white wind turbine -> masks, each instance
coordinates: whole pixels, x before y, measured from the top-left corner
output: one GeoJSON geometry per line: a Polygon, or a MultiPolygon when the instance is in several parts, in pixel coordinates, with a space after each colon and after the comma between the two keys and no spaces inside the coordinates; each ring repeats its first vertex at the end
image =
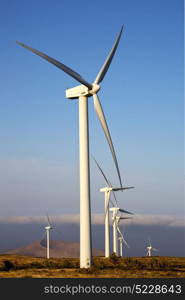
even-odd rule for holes
{"type": "Polygon", "coordinates": [[[79,74],[64,64],[41,52],[22,43],[17,41],[19,45],[31,51],[57,67],[81,83],[81,85],[66,90],[66,97],[70,99],[79,99],[79,139],[80,173],[80,268],[87,268],[91,266],[92,258],[91,233],[90,194],[90,181],[89,158],[89,136],[88,113],[88,97],[93,96],[95,110],[100,122],[110,148],[117,171],[121,188],[122,184],[120,173],[116,156],[110,133],[107,124],[101,104],[97,94],[100,89],[100,85],[110,65],[120,40],[123,28],[123,25],[114,44],[105,61],[94,81],[92,84],[87,81],[79,74]]]}
{"type": "Polygon", "coordinates": [[[119,244],[119,248],[120,252],[119,253],[121,258],[123,255],[123,244],[124,244],[128,247],[126,248],[130,248],[128,244],[124,238],[122,233],[119,227],[120,220],[133,219],[130,217],[125,217],[117,216],[116,218],[117,230],[119,234],[118,241],[120,242],[119,244]]]}
{"type": "Polygon", "coordinates": [[[50,221],[48,214],[46,214],[47,219],[47,223],[48,223],[46,227],[45,225],[45,230],[44,237],[46,234],[46,240],[47,244],[46,251],[46,256],[48,260],[50,257],[50,230],[54,229],[53,228],[50,221]]]}
{"type": "Polygon", "coordinates": [[[122,212],[124,213],[126,212],[128,214],[134,214],[130,212],[129,212],[119,208],[119,207],[115,206],[117,207],[112,207],[109,209],[112,213],[112,217],[113,233],[113,251],[118,257],[118,237],[117,233],[118,233],[117,227],[118,217],[118,212],[122,212]]]}
{"type": "Polygon", "coordinates": [[[151,243],[150,238],[148,239],[149,245],[148,247],[147,245],[147,251],[146,256],[147,256],[151,257],[152,255],[152,251],[157,251],[158,253],[159,250],[153,247],[152,247],[151,243]]]}
{"type": "MultiPolygon", "coordinates": [[[[105,210],[105,257],[109,257],[110,255],[110,238],[109,221],[109,206],[110,198],[110,194],[112,191],[117,205],[117,201],[115,195],[115,191],[130,189],[135,187],[113,187],[110,182],[105,175],[102,169],[94,157],[93,158],[100,172],[103,176],[107,185],[107,187],[102,188],[101,187],[100,192],[104,192],[105,196],[104,208],[105,210]]],[[[128,211],[122,209],[122,212],[129,213],[128,211]]],[[[113,202],[112,205],[114,206],[113,202]]]]}

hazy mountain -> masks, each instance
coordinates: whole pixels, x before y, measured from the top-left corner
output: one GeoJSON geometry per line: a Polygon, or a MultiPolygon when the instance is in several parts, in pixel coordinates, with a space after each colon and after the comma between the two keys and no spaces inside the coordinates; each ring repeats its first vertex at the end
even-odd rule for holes
{"type": "MultiPolygon", "coordinates": [[[[50,242],[50,257],[54,257],[58,258],[63,257],[71,257],[75,258],[80,256],[80,248],[79,243],[75,242],[56,241],[52,240],[50,242]]],[[[39,257],[45,257],[46,255],[46,242],[44,241],[36,241],[26,246],[5,252],[8,254],[12,254],[25,255],[39,257]]],[[[104,254],[102,250],[93,249],[92,251],[94,256],[101,256],[104,254]]]]}

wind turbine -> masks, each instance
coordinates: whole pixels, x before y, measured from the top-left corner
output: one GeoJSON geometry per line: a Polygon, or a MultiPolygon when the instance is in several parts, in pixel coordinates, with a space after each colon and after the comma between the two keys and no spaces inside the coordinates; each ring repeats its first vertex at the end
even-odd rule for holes
{"type": "Polygon", "coordinates": [[[119,232],[120,236],[118,237],[119,245],[120,252],[119,253],[120,257],[124,256],[123,255],[123,244],[124,244],[128,247],[126,248],[130,248],[128,244],[124,238],[122,233],[120,232],[122,231],[119,232]]]}
{"type": "Polygon", "coordinates": [[[147,251],[146,256],[147,256],[151,257],[152,255],[152,251],[157,251],[158,253],[159,250],[153,247],[152,247],[151,243],[150,238],[148,239],[149,245],[148,247],[147,245],[147,251]]]}
{"type": "Polygon", "coordinates": [[[120,243],[119,247],[120,251],[120,255],[122,258],[123,254],[123,244],[124,244],[128,247],[126,248],[130,248],[128,244],[124,238],[122,233],[119,227],[120,220],[133,219],[130,217],[125,217],[117,216],[116,219],[117,230],[120,236],[119,235],[118,240],[120,243]]]}
{"type": "MultiPolygon", "coordinates": [[[[110,194],[112,191],[117,205],[117,199],[116,201],[115,191],[130,189],[135,187],[113,187],[110,182],[105,175],[102,169],[94,157],[92,155],[92,157],[96,164],[100,172],[103,176],[107,185],[107,187],[102,188],[101,187],[100,192],[104,192],[105,196],[104,198],[105,200],[104,204],[105,214],[105,257],[109,257],[110,255],[110,238],[109,221],[109,208],[110,194]]],[[[122,209],[122,212],[129,213],[128,211],[122,209]]],[[[115,205],[112,202],[113,206],[115,205]]]]}
{"type": "Polygon", "coordinates": [[[90,180],[89,157],[89,142],[88,107],[88,97],[93,96],[95,110],[102,127],[111,151],[119,179],[120,185],[122,188],[122,183],[120,173],[116,156],[110,133],[100,101],[97,94],[100,89],[100,84],[104,78],[113,58],[119,43],[122,34],[123,26],[122,26],[113,46],[93,83],[89,83],[78,73],[62,63],[43,53],[22,43],[17,41],[17,44],[27,49],[51,63],[81,83],[80,85],[66,90],[66,97],[69,99],[79,99],[79,139],[80,173],[80,268],[87,268],[91,266],[92,258],[91,234],[90,193],[90,180]]]}
{"type": "Polygon", "coordinates": [[[47,247],[46,256],[48,260],[50,257],[50,230],[54,229],[53,228],[50,221],[48,214],[46,214],[47,219],[47,223],[48,223],[46,227],[45,225],[45,230],[44,237],[46,234],[47,247]]]}
{"type": "MultiPolygon", "coordinates": [[[[125,213],[125,210],[121,209],[118,207],[112,207],[109,209],[112,213],[112,217],[113,233],[113,251],[117,256],[118,254],[118,242],[117,244],[118,239],[117,232],[118,232],[117,230],[117,226],[118,218],[117,220],[118,215],[117,217],[118,212],[122,212],[125,213]]],[[[126,211],[127,214],[133,214],[133,213],[126,211]]]]}

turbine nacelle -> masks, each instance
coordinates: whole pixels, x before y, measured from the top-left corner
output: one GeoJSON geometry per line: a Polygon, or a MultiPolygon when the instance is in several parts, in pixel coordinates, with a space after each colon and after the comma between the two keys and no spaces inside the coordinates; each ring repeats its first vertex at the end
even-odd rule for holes
{"type": "Polygon", "coordinates": [[[103,187],[105,188],[101,188],[100,191],[101,192],[109,192],[113,190],[113,188],[111,187],[103,187]]]}
{"type": "Polygon", "coordinates": [[[52,227],[50,226],[46,226],[45,229],[48,230],[52,229],[52,227]]]}
{"type": "Polygon", "coordinates": [[[100,189],[100,192],[117,191],[121,191],[134,188],[135,187],[112,187],[111,185],[100,189]]]}
{"type": "Polygon", "coordinates": [[[120,220],[123,219],[127,219],[127,217],[125,217],[117,216],[117,213],[120,212],[130,214],[134,214],[126,210],[120,208],[116,206],[117,207],[113,207],[109,208],[109,211],[112,212],[112,219],[114,223],[116,221],[118,224],[120,220]]]}
{"type": "Polygon", "coordinates": [[[98,84],[94,83],[92,85],[92,89],[90,89],[86,86],[82,84],[72,88],[66,90],[66,98],[71,99],[77,99],[82,96],[84,96],[88,97],[92,96],[97,93],[100,89],[100,86],[98,84]]]}
{"type": "Polygon", "coordinates": [[[109,210],[109,211],[114,212],[118,212],[120,209],[117,207],[111,207],[109,210]]]}

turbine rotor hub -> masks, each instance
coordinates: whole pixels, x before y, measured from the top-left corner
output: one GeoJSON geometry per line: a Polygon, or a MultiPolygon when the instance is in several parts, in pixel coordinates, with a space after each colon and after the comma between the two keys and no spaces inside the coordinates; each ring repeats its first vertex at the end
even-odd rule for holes
{"type": "Polygon", "coordinates": [[[89,93],[93,95],[97,93],[100,89],[100,85],[99,85],[95,83],[93,83],[92,86],[93,86],[92,90],[88,91],[91,92],[89,93]]]}

